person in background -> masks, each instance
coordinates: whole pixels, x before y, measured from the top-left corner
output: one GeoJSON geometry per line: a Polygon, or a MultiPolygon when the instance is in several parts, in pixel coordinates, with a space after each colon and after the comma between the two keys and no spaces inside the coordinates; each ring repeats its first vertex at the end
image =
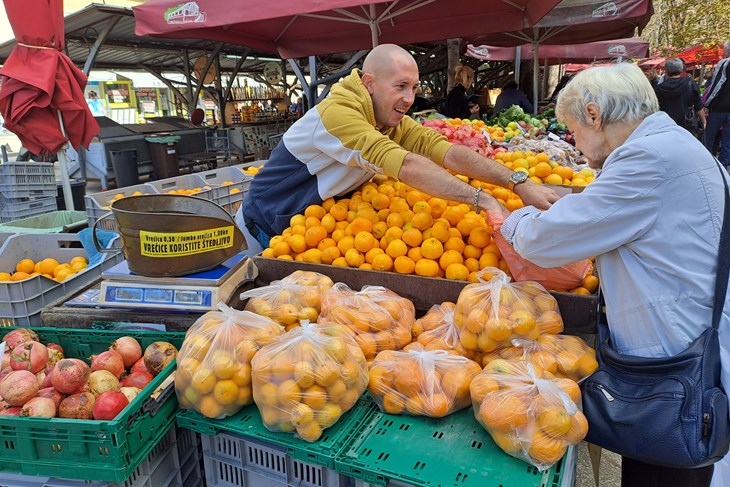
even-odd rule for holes
{"type": "Polygon", "coordinates": [[[725,42],[723,53],[724,57],[715,68],[702,98],[704,105],[709,111],[705,133],[705,146],[711,153],[715,155],[715,143],[719,138],[719,160],[726,167],[730,165],[730,80],[730,72],[728,68],[730,64],[730,42],[725,42]]]}
{"type": "Polygon", "coordinates": [[[255,254],[268,246],[270,237],[281,233],[288,226],[292,216],[301,213],[309,206],[353,191],[377,174],[385,174],[433,196],[483,206],[488,195],[452,175],[448,170],[494,184],[512,188],[525,203],[546,209],[559,197],[554,191],[527,179],[526,173],[514,172],[494,160],[485,158],[466,146],[450,144],[439,132],[421,125],[406,115],[413,102],[419,79],[418,67],[411,54],[397,45],[383,44],[373,49],[365,58],[362,70],[357,69],[334,85],[327,98],[312,108],[286,131],[264,167],[252,181],[247,197],[236,215],[236,221],[246,236],[250,253],[255,254]]]}
{"type": "Polygon", "coordinates": [[[647,69],[649,70],[645,71],[645,75],[649,81],[652,87],[655,88],[658,84],[658,74],[656,70],[654,69],[647,69]]]}
{"type": "MultiPolygon", "coordinates": [[[[500,205],[490,201],[487,207],[488,216],[495,213],[504,220],[499,231],[522,257],[544,268],[556,267],[595,256],[605,303],[611,342],[620,354],[644,357],[673,356],[685,350],[711,323],[720,234],[724,215],[725,186],[722,180],[730,178],[698,141],[662,112],[650,83],[638,67],[627,62],[608,67],[594,67],[581,72],[562,90],[557,101],[556,114],[575,135],[576,146],[586,157],[591,168],[601,170],[599,177],[581,192],[563,197],[545,212],[528,205],[510,214],[500,205]]],[[[691,469],[665,468],[623,457],[622,462],[622,487],[706,487],[710,484],[714,466],[691,469]]],[[[722,383],[730,391],[730,311],[726,304],[719,326],[722,383]]]]}
{"type": "Polygon", "coordinates": [[[103,116],[106,114],[102,100],[98,99],[98,94],[94,91],[88,91],[88,98],[85,100],[93,116],[103,116]]]}
{"type": "Polygon", "coordinates": [[[414,101],[408,113],[416,113],[430,108],[430,103],[428,99],[423,96],[423,89],[419,86],[416,91],[414,98],[414,101]]]}
{"type": "Polygon", "coordinates": [[[550,102],[553,103],[557,100],[557,97],[560,92],[570,80],[572,76],[568,74],[564,74],[558,82],[551,96],[550,102]]]}
{"type": "Polygon", "coordinates": [[[677,58],[666,59],[665,65],[666,79],[661,83],[653,86],[656,95],[659,103],[659,108],[666,113],[680,126],[697,136],[700,130],[705,126],[706,118],[700,98],[699,90],[694,80],[688,76],[681,76],[684,72],[684,62],[677,58]]]}
{"type": "Polygon", "coordinates": [[[448,94],[444,104],[443,115],[452,118],[457,118],[468,119],[471,113],[467,99],[467,92],[472,86],[474,79],[474,70],[466,65],[458,64],[455,68],[454,78],[455,84],[448,94]]]}
{"type": "Polygon", "coordinates": [[[495,101],[494,112],[496,114],[515,105],[519,106],[527,113],[533,113],[533,105],[524,93],[519,88],[519,86],[515,80],[509,80],[502,86],[502,90],[495,101]]]}

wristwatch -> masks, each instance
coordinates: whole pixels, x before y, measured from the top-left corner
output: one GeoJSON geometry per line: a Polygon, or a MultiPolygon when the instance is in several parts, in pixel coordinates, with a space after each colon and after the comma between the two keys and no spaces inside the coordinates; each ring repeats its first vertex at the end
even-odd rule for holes
{"type": "Polygon", "coordinates": [[[525,182],[529,177],[528,173],[520,171],[513,172],[508,181],[508,189],[513,190],[516,185],[520,184],[525,182]]]}

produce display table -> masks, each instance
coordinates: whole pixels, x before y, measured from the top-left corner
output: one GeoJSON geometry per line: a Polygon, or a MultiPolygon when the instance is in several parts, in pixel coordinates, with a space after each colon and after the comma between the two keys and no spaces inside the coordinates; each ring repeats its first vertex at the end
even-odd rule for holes
{"type": "MultiPolygon", "coordinates": [[[[144,323],[149,323],[165,325],[167,331],[185,331],[206,311],[175,312],[177,311],[133,308],[92,308],[73,306],[68,306],[66,302],[101,284],[101,277],[78,292],[69,296],[65,296],[49,304],[41,313],[41,326],[69,328],[90,328],[107,322],[144,323]]],[[[226,304],[234,308],[242,308],[239,296],[243,292],[253,287],[253,283],[249,281],[243,281],[239,286],[226,304]]]]}

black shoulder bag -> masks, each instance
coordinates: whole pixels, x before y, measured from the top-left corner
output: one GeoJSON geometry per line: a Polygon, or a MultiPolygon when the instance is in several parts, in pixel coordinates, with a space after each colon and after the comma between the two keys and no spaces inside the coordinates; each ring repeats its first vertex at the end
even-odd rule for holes
{"type": "Polygon", "coordinates": [[[598,332],[599,342],[597,358],[601,367],[583,383],[583,410],[588,419],[589,429],[586,441],[644,463],[675,468],[698,468],[717,462],[725,456],[730,446],[730,418],[728,412],[728,399],[722,387],[720,377],[721,369],[718,330],[727,292],[730,264],[730,202],[725,174],[723,178],[725,193],[724,214],[720,240],[712,319],[711,325],[682,352],[672,357],[651,358],[631,356],[618,353],[611,345],[605,313],[599,313],[598,332]]]}

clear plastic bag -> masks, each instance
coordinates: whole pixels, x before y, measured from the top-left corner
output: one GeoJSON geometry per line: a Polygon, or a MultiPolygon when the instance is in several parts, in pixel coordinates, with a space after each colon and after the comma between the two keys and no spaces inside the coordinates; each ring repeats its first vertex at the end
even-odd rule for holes
{"type": "Polygon", "coordinates": [[[241,311],[219,304],[219,311],[210,311],[201,316],[188,331],[177,358],[177,370],[175,380],[176,393],[181,407],[185,409],[192,409],[209,418],[220,419],[234,414],[244,406],[252,403],[251,376],[251,360],[258,351],[276,337],[284,333],[284,328],[273,320],[248,311],[241,311]]]}
{"type": "Polygon", "coordinates": [[[415,309],[412,302],[383,287],[377,286],[364,286],[361,291],[355,292],[343,283],[336,283],[326,294],[322,301],[322,311],[320,321],[343,325],[353,333],[355,340],[362,350],[368,361],[374,359],[378,352],[385,350],[398,350],[410,343],[412,336],[412,328],[415,321],[415,309]]]}
{"type": "Polygon", "coordinates": [[[510,283],[507,275],[499,269],[487,267],[478,274],[480,282],[467,285],[462,290],[455,305],[454,322],[459,330],[459,341],[465,349],[487,353],[500,348],[511,346],[513,339],[523,339],[534,340],[544,333],[557,334],[564,330],[556,299],[539,284],[531,281],[510,283]],[[491,279],[485,282],[482,278],[491,274],[491,279]]]}
{"type": "Polygon", "coordinates": [[[327,276],[316,272],[298,270],[280,280],[272,282],[267,286],[252,289],[241,294],[241,299],[248,299],[245,309],[270,318],[286,327],[287,331],[298,326],[301,320],[317,321],[321,308],[321,298],[333,285],[333,281],[327,276]]]}
{"type": "Polygon", "coordinates": [[[514,457],[522,459],[542,471],[547,469],[560,460],[569,446],[579,443],[587,434],[588,426],[586,418],[577,406],[580,402],[580,389],[576,382],[569,379],[547,379],[534,371],[531,363],[523,361],[510,362],[503,359],[498,359],[489,363],[482,372],[471,383],[470,390],[475,417],[502,450],[514,457]]]}
{"type": "Polygon", "coordinates": [[[525,360],[531,362],[536,369],[540,369],[556,377],[567,378],[580,382],[589,376],[598,369],[595,350],[589,346],[580,337],[565,335],[551,335],[547,334],[540,336],[536,341],[522,340],[513,340],[513,346],[499,354],[504,358],[525,360]]]}
{"type": "Polygon", "coordinates": [[[256,354],[252,362],[253,395],[266,429],[278,432],[296,432],[297,436],[306,441],[313,442],[320,438],[323,430],[331,426],[347,411],[352,408],[366,388],[369,380],[366,361],[362,352],[346,329],[337,325],[311,323],[305,320],[301,326],[275,339],[256,354]]]}
{"type": "Polygon", "coordinates": [[[427,350],[442,350],[463,356],[481,364],[482,353],[464,349],[459,340],[459,331],[454,322],[454,316],[455,304],[451,302],[444,302],[439,305],[433,305],[424,316],[416,320],[413,327],[412,334],[415,341],[403,348],[405,351],[422,349],[427,350]]]}
{"type": "Polygon", "coordinates": [[[543,268],[525,259],[517,253],[512,245],[504,238],[499,230],[504,220],[501,214],[494,212],[488,212],[487,219],[494,229],[492,237],[497,247],[500,251],[515,281],[534,281],[539,283],[547,289],[571,289],[582,285],[583,281],[592,269],[590,258],[559,267],[549,268],[543,268]]]}
{"type": "Polygon", "coordinates": [[[469,406],[471,402],[469,391],[469,386],[473,378],[481,372],[481,368],[477,363],[459,355],[454,355],[442,350],[413,350],[409,351],[383,351],[377,355],[370,368],[370,380],[368,388],[375,402],[382,411],[391,414],[406,414],[439,418],[469,406]]]}

